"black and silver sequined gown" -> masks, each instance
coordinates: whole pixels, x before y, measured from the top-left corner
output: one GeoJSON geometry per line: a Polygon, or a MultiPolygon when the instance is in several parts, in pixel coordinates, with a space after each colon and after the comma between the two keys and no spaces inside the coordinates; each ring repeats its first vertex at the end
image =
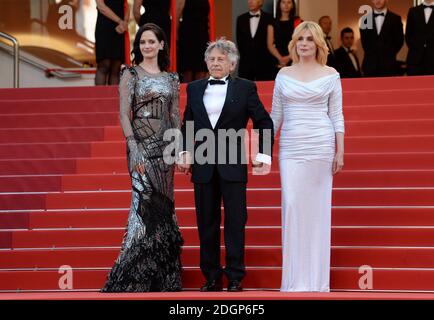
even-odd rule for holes
{"type": "Polygon", "coordinates": [[[163,152],[166,146],[170,143],[163,140],[164,133],[167,129],[180,127],[180,122],[178,102],[179,96],[179,80],[177,74],[163,72],[155,75],[147,73],[139,66],[125,69],[122,73],[119,87],[120,101],[120,112],[132,116],[130,121],[121,121],[121,125],[126,136],[133,134],[144,160],[145,172],[142,176],[133,169],[129,154],[127,160],[132,181],[132,191],[131,208],[120,254],[111,271],[102,292],[137,292],[160,291],[178,291],[182,289],[180,252],[183,240],[178,227],[174,207],[174,165],[166,164],[163,158],[163,152]]]}

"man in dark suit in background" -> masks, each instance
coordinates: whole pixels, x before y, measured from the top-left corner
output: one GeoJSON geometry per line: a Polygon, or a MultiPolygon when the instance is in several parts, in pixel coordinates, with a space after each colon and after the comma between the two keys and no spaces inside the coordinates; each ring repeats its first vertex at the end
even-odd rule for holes
{"type": "Polygon", "coordinates": [[[319,19],[318,23],[323,31],[324,33],[324,39],[326,43],[329,50],[329,53],[327,58],[327,62],[326,64],[331,67],[336,67],[335,54],[335,52],[330,33],[332,30],[332,21],[330,17],[331,16],[323,16],[319,19]]]}
{"type": "Polygon", "coordinates": [[[374,77],[395,76],[400,74],[398,64],[396,60],[396,56],[402,47],[404,42],[403,25],[400,16],[387,9],[387,0],[373,0],[374,10],[373,14],[366,18],[371,19],[373,28],[361,28],[360,31],[362,44],[364,51],[364,57],[362,65],[364,76],[369,77],[374,77]]]}
{"type": "Polygon", "coordinates": [[[244,251],[245,235],[245,227],[247,219],[246,189],[247,179],[247,165],[243,136],[226,138],[220,134],[244,131],[250,118],[253,123],[253,128],[259,129],[259,152],[252,163],[253,167],[262,167],[263,163],[271,164],[273,137],[273,122],[259,99],[255,83],[245,79],[229,76],[236,66],[238,59],[238,50],[233,42],[223,39],[219,39],[208,46],[205,55],[210,77],[192,82],[187,86],[187,103],[181,130],[184,138],[184,142],[179,157],[178,168],[187,174],[192,169],[192,180],[194,187],[196,212],[200,243],[200,264],[201,270],[207,281],[202,287],[200,291],[221,291],[223,271],[229,280],[228,291],[242,291],[241,282],[245,275],[244,251]],[[221,206],[222,197],[224,206],[224,233],[226,252],[226,266],[224,272],[220,263],[220,236],[221,206]],[[207,133],[205,138],[198,138],[197,132],[207,133]],[[206,159],[199,158],[202,154],[206,154],[206,159]],[[195,137],[194,146],[188,147],[189,143],[193,143],[195,137]],[[193,124],[193,129],[186,130],[193,124]],[[232,159],[231,153],[237,157],[232,159]]]}
{"type": "Polygon", "coordinates": [[[411,8],[408,13],[406,29],[406,42],[409,48],[407,59],[407,75],[434,75],[434,0],[425,0],[421,5],[411,8]]]}
{"type": "Polygon", "coordinates": [[[337,71],[340,73],[341,78],[356,78],[361,77],[360,65],[357,56],[352,49],[354,42],[354,32],[351,28],[347,27],[341,31],[341,41],[342,45],[339,49],[335,50],[336,66],[337,71]]]}
{"type": "Polygon", "coordinates": [[[274,58],[269,51],[267,45],[267,38],[268,26],[274,24],[273,16],[261,10],[263,4],[263,0],[248,0],[249,12],[241,15],[237,18],[236,31],[236,39],[240,55],[240,59],[238,73],[239,76],[253,81],[259,81],[274,80],[274,58]]]}

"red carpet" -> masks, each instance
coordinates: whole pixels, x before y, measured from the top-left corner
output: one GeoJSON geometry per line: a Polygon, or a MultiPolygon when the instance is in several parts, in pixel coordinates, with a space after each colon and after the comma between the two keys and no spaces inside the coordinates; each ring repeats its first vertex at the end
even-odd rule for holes
{"type": "MultiPolygon", "coordinates": [[[[128,213],[130,191],[122,132],[118,124],[117,88],[113,87],[21,89],[0,89],[0,292],[59,290],[60,267],[65,265],[73,267],[73,290],[96,291],[103,285],[106,276],[118,253],[128,213]]],[[[369,291],[434,292],[434,77],[414,77],[410,78],[344,80],[344,113],[346,121],[346,146],[345,169],[334,181],[332,224],[332,258],[331,283],[332,291],[359,291],[359,266],[368,265],[373,268],[373,288],[369,291]]],[[[281,283],[280,182],[277,159],[273,162],[271,175],[250,177],[248,195],[249,214],[246,255],[248,274],[243,284],[249,290],[277,290],[281,283]]],[[[199,255],[192,186],[187,176],[177,173],[175,179],[177,216],[186,242],[183,253],[185,289],[197,289],[203,280],[199,270],[199,255]]],[[[345,293],[290,295],[267,291],[250,291],[232,297],[239,299],[349,299],[360,298],[399,299],[411,296],[401,294],[345,293]]],[[[63,295],[67,299],[131,298],[130,295],[101,295],[97,293],[70,293],[63,295]]],[[[267,109],[271,109],[273,83],[258,83],[260,96],[267,109]]],[[[39,294],[5,295],[0,293],[0,299],[18,298],[29,299],[37,298],[56,299],[57,295],[39,294]]],[[[188,291],[173,295],[174,299],[202,299],[200,295],[188,291]]],[[[135,295],[137,299],[164,299],[172,295],[135,295]]],[[[182,86],[181,109],[185,102],[185,86],[182,86]]],[[[412,296],[431,299],[430,293],[412,296]]],[[[216,294],[213,299],[232,298],[216,294]]]]}

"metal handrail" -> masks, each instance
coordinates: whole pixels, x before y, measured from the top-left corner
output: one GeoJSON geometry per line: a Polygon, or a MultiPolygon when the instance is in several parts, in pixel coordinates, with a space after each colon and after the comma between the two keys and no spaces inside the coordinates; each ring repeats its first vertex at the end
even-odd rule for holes
{"type": "Polygon", "coordinates": [[[11,41],[13,43],[14,51],[14,55],[13,53],[14,59],[14,88],[19,88],[19,45],[18,40],[14,37],[6,33],[0,31],[0,37],[4,38],[11,41]]]}

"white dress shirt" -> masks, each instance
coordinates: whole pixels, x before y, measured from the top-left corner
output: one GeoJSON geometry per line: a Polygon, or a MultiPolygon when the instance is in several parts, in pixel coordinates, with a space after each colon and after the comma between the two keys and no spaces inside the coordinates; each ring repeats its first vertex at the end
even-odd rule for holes
{"type": "MultiPolygon", "coordinates": [[[[430,18],[433,10],[434,9],[426,7],[424,10],[425,16],[425,21],[427,25],[428,23],[430,18]]],[[[427,5],[431,5],[433,4],[429,4],[425,1],[423,1],[423,4],[427,5]]]]}
{"type": "Polygon", "coordinates": [[[378,36],[381,33],[382,27],[384,23],[385,17],[387,13],[387,8],[381,11],[374,10],[374,13],[384,13],[384,16],[376,16],[374,20],[375,20],[377,31],[378,36]]]}
{"type": "MultiPolygon", "coordinates": [[[[250,25],[251,37],[254,38],[258,28],[260,17],[261,16],[257,17],[251,17],[250,20],[250,25]]],[[[258,12],[248,12],[252,15],[260,14],[258,15],[260,15],[261,11],[256,11],[258,12]]]]}
{"type": "Polygon", "coordinates": [[[357,61],[354,54],[355,53],[348,51],[352,48],[348,48],[344,47],[344,48],[348,54],[348,55],[350,58],[352,62],[355,69],[355,70],[359,71],[359,67],[357,63],[357,61]]]}
{"type": "MultiPolygon", "coordinates": [[[[213,129],[214,129],[216,125],[222,111],[226,97],[227,90],[228,86],[228,79],[227,77],[224,79],[225,83],[224,85],[212,85],[208,84],[204,93],[203,100],[209,119],[213,129]]],[[[214,80],[216,79],[210,76],[209,80],[214,80]]]]}

